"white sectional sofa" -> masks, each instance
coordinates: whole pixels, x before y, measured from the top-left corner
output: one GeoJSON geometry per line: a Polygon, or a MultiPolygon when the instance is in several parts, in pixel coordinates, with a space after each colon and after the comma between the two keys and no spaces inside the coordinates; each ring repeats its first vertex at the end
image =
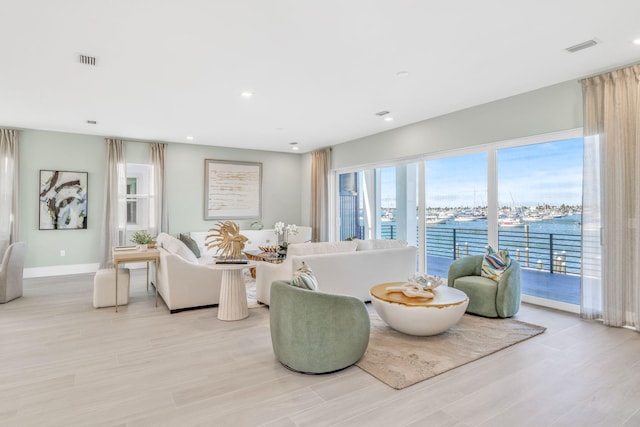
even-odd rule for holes
{"type": "Polygon", "coordinates": [[[286,260],[280,264],[272,264],[265,262],[258,262],[256,278],[256,295],[259,302],[269,305],[271,283],[276,280],[291,280],[294,272],[301,266],[303,261],[310,267],[318,281],[319,288],[322,292],[355,296],[364,301],[370,301],[369,290],[375,285],[388,282],[405,281],[416,271],[417,255],[417,247],[408,246],[406,241],[388,240],[359,240],[353,241],[290,244],[286,260]]]}

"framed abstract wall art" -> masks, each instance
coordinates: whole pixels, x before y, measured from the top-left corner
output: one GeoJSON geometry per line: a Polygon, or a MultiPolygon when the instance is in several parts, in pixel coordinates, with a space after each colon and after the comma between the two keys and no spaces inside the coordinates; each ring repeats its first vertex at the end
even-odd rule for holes
{"type": "Polygon", "coordinates": [[[255,219],[261,217],[262,181],[262,163],[250,162],[228,161],[205,159],[205,183],[204,206],[204,220],[234,219],[255,219]]]}
{"type": "Polygon", "coordinates": [[[59,171],[51,170],[40,170],[39,213],[39,230],[87,229],[87,206],[88,172],[59,171]]]}

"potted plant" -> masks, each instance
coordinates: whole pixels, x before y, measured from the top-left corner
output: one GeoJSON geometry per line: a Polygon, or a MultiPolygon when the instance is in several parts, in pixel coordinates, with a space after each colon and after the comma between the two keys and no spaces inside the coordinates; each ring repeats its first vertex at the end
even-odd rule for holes
{"type": "Polygon", "coordinates": [[[149,247],[154,245],[154,238],[145,230],[140,230],[142,231],[137,231],[133,233],[131,237],[131,241],[139,245],[145,245],[149,247]]]}
{"type": "Polygon", "coordinates": [[[289,241],[289,235],[296,235],[298,232],[297,226],[294,224],[289,224],[285,226],[285,222],[276,222],[274,226],[274,231],[278,238],[278,254],[285,257],[288,249],[289,241]]]}

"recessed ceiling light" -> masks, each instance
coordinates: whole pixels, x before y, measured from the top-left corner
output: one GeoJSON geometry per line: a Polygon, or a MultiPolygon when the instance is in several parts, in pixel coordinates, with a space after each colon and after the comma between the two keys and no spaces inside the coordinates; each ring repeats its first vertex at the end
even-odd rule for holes
{"type": "Polygon", "coordinates": [[[194,137],[190,135],[185,138],[188,140],[193,140],[194,138],[194,137]]]}
{"type": "Polygon", "coordinates": [[[638,45],[640,45],[640,38],[636,38],[638,39],[633,40],[633,44],[638,45]]]}
{"type": "Polygon", "coordinates": [[[97,121],[93,120],[86,120],[87,125],[88,124],[92,124],[93,125],[97,124],[97,121]]]}
{"type": "Polygon", "coordinates": [[[386,115],[390,113],[389,111],[383,110],[384,111],[380,111],[374,114],[378,115],[376,116],[382,116],[386,115]]]}
{"type": "Polygon", "coordinates": [[[293,150],[297,150],[299,149],[298,144],[298,142],[292,142],[289,144],[293,150]]]}
{"type": "Polygon", "coordinates": [[[393,117],[389,116],[388,117],[384,117],[384,119],[383,120],[387,122],[390,122],[394,120],[393,117]]]}
{"type": "Polygon", "coordinates": [[[247,98],[251,98],[253,95],[254,94],[250,91],[243,91],[241,94],[242,97],[247,98]]]}
{"type": "Polygon", "coordinates": [[[399,78],[403,78],[408,76],[409,74],[409,72],[407,71],[400,71],[396,73],[396,76],[399,78]]]}

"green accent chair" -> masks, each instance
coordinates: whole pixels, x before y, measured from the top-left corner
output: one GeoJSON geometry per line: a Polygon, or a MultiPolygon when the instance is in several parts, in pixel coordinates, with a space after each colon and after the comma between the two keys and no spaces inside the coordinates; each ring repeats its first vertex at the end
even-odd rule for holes
{"type": "Polygon", "coordinates": [[[520,266],[517,261],[512,260],[511,264],[502,274],[498,282],[486,277],[481,276],[481,268],[484,255],[478,255],[460,258],[452,263],[448,272],[448,286],[458,289],[466,293],[469,298],[469,303],[466,312],[486,317],[497,317],[506,318],[515,315],[520,308],[521,296],[521,275],[520,266]]]}
{"type": "Polygon", "coordinates": [[[363,302],[355,297],[318,292],[292,286],[286,281],[279,280],[272,283],[270,293],[270,305],[269,309],[271,337],[275,357],[286,367],[299,373],[318,374],[334,372],[351,366],[362,357],[368,345],[370,333],[370,322],[368,312],[363,302]]]}

